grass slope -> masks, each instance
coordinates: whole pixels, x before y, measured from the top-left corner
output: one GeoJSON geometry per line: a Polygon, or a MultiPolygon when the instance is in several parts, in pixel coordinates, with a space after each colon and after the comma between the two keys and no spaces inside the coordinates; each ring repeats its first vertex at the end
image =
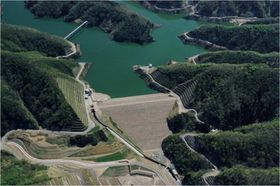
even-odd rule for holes
{"type": "Polygon", "coordinates": [[[83,86],[73,78],[62,77],[58,77],[57,80],[58,85],[64,95],[64,96],[66,100],[77,114],[80,120],[86,125],[88,125],[88,120],[86,112],[87,112],[86,109],[84,99],[84,95],[83,86]]]}

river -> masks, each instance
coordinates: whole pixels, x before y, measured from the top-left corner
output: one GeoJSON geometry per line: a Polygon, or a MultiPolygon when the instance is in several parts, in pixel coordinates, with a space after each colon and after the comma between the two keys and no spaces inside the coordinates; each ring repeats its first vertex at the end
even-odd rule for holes
{"type": "MultiPolygon", "coordinates": [[[[162,25],[151,33],[155,40],[155,42],[144,45],[140,45],[131,43],[120,43],[111,40],[108,35],[96,27],[90,28],[84,28],[76,35],[71,40],[81,45],[82,55],[77,61],[88,62],[92,63],[92,67],[86,76],[86,80],[95,90],[109,95],[112,97],[122,97],[153,93],[154,91],[146,87],[144,83],[132,70],[132,66],[136,64],[145,65],[152,64],[156,66],[166,64],[170,59],[183,62],[185,61],[185,57],[189,57],[206,51],[205,49],[192,45],[185,45],[176,37],[181,33],[192,30],[199,27],[199,22],[191,20],[186,20],[176,16],[158,14],[148,10],[133,2],[120,2],[137,13],[144,16],[154,23],[162,25]]],[[[24,7],[24,3],[15,1],[9,2],[5,1],[2,3],[4,7],[4,13],[1,20],[9,24],[22,25],[35,28],[41,31],[46,32],[60,36],[65,36],[78,26],[73,23],[66,23],[61,19],[35,19],[33,15],[24,7]]]]}

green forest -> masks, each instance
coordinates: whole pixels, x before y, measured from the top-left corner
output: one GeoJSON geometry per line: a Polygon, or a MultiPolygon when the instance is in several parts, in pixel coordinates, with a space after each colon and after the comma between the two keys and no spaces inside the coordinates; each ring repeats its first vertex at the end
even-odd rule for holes
{"type": "Polygon", "coordinates": [[[12,155],[5,151],[1,151],[1,185],[31,185],[42,184],[50,179],[48,176],[47,171],[47,167],[40,165],[34,165],[27,162],[23,160],[18,160],[12,155]]]}
{"type": "Polygon", "coordinates": [[[101,28],[104,32],[110,33],[110,37],[114,40],[121,42],[133,42],[143,44],[154,40],[150,34],[154,26],[152,23],[145,18],[129,10],[127,7],[116,2],[108,1],[26,1],[25,5],[35,16],[40,17],[49,17],[56,18],[63,17],[65,22],[71,22],[77,20],[89,21],[87,26],[97,26],[101,28]]]}
{"type": "Polygon", "coordinates": [[[171,135],[164,139],[162,143],[162,149],[164,153],[165,156],[175,165],[176,169],[180,175],[185,175],[190,171],[198,171],[202,169],[206,170],[211,168],[210,164],[202,158],[196,153],[192,152],[187,148],[185,143],[183,141],[179,135],[171,135]]]}
{"type": "Polygon", "coordinates": [[[216,132],[218,133],[211,133],[200,135],[195,137],[195,149],[199,152],[203,154],[216,165],[220,167],[231,167],[234,165],[241,165],[249,167],[256,167],[262,168],[277,167],[279,164],[279,120],[275,118],[275,120],[267,122],[253,124],[234,129],[235,130],[216,132]]]}
{"type": "Polygon", "coordinates": [[[221,63],[238,64],[242,64],[246,63],[257,64],[261,63],[266,64],[271,67],[274,68],[278,68],[279,66],[279,53],[276,52],[264,54],[252,51],[233,51],[228,50],[224,51],[219,51],[206,53],[199,55],[196,61],[196,63],[221,63]]]}
{"type": "Polygon", "coordinates": [[[90,144],[91,145],[95,146],[96,145],[100,142],[102,141],[106,142],[108,139],[108,138],[103,130],[102,130],[97,129],[92,132],[86,135],[79,135],[71,137],[70,138],[68,144],[71,146],[85,147],[85,146],[90,144]]]}
{"type": "Polygon", "coordinates": [[[205,40],[220,46],[224,46],[230,50],[248,50],[257,51],[262,53],[273,52],[279,52],[279,39],[275,39],[279,37],[279,24],[269,24],[267,25],[261,24],[259,25],[249,25],[235,26],[213,25],[204,25],[194,30],[189,32],[188,35],[193,38],[198,39],[205,40]]]}
{"type": "Polygon", "coordinates": [[[279,2],[277,1],[236,1],[231,0],[227,1],[194,1],[193,4],[196,5],[196,14],[201,15],[199,16],[216,17],[230,16],[249,17],[257,17],[261,18],[266,17],[278,17],[279,15],[279,2]]]}
{"type": "MultiPolygon", "coordinates": [[[[277,116],[278,112],[279,92],[278,93],[279,86],[278,82],[279,76],[278,70],[263,64],[259,65],[251,64],[207,64],[192,65],[190,64],[182,64],[159,67],[159,71],[167,77],[168,81],[159,82],[172,89],[177,85],[186,81],[197,80],[197,84],[193,94],[187,106],[195,109],[199,111],[199,119],[216,128],[224,130],[231,129],[242,125],[246,125],[258,121],[267,121],[272,119],[277,116]]],[[[175,127],[184,128],[184,127],[177,125],[178,121],[174,123],[175,127]]]]}
{"type": "MultiPolygon", "coordinates": [[[[194,149],[205,156],[216,165],[218,165],[221,172],[215,179],[215,184],[222,185],[235,184],[239,185],[241,184],[250,185],[265,184],[272,185],[279,184],[279,167],[279,142],[278,138],[279,134],[279,120],[277,119],[272,121],[261,123],[257,123],[246,126],[244,126],[228,131],[220,131],[215,133],[201,134],[194,137],[195,141],[194,149]]],[[[162,147],[164,153],[174,164],[179,173],[185,177],[183,180],[183,184],[192,185],[204,184],[201,177],[210,168],[209,164],[196,153],[190,151],[185,144],[179,135],[172,135],[163,140],[162,147]]]]}
{"type": "Polygon", "coordinates": [[[31,51],[36,51],[40,52],[45,55],[54,57],[56,56],[65,55],[66,49],[70,49],[70,45],[61,38],[56,36],[48,35],[50,34],[40,32],[34,29],[26,27],[22,27],[6,24],[1,24],[1,49],[4,50],[16,52],[31,51]]]}
{"type": "Polygon", "coordinates": [[[52,42],[56,43],[62,48],[67,46],[66,42],[60,39],[56,39],[52,36],[49,36],[43,33],[40,37],[40,32],[14,26],[6,25],[2,25],[2,34],[9,45],[17,45],[21,50],[17,51],[11,50],[5,45],[1,45],[2,52],[1,53],[1,101],[1,136],[10,130],[20,128],[38,129],[40,126],[47,129],[54,130],[71,130],[72,125],[81,122],[72,108],[66,101],[58,86],[55,78],[58,76],[65,77],[73,77],[72,70],[77,64],[72,61],[66,60],[60,60],[45,56],[53,54],[53,47],[46,47],[44,43],[52,42]],[[6,31],[10,33],[15,33],[14,37],[7,37],[6,31]],[[29,38],[33,38],[33,33],[35,39],[29,41],[28,46],[25,42],[29,38]],[[38,44],[37,38],[43,38],[43,42],[38,44]],[[23,30],[23,32],[18,32],[18,30],[23,30]],[[15,40],[10,40],[12,38],[15,40]]]}

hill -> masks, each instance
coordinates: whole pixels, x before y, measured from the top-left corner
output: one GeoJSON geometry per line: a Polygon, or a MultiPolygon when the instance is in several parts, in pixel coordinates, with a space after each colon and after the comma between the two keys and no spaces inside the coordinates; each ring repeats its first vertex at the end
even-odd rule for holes
{"type": "Polygon", "coordinates": [[[68,50],[72,47],[71,46],[61,38],[59,37],[40,32],[34,29],[26,27],[22,27],[6,24],[1,24],[1,49],[15,52],[32,51],[37,51],[42,53],[45,55],[54,57],[57,56],[65,55],[67,50],[68,50]]]}
{"type": "MultiPolygon", "coordinates": [[[[205,134],[199,134],[193,137],[185,138],[190,146],[198,152],[205,156],[221,170],[220,174],[214,178],[214,183],[218,185],[253,184],[251,185],[266,184],[275,184],[279,183],[278,175],[279,173],[279,142],[278,138],[279,134],[279,121],[278,119],[262,123],[257,123],[237,128],[231,131],[221,131],[205,134]]],[[[198,154],[190,151],[179,135],[172,135],[163,140],[162,147],[164,153],[174,164],[176,168],[183,177],[184,175],[183,184],[190,185],[199,185],[204,184],[202,177],[210,168],[205,160],[198,154]]]]}
{"type": "Polygon", "coordinates": [[[194,137],[195,141],[194,148],[199,152],[203,154],[216,165],[219,167],[231,167],[235,165],[242,165],[248,167],[257,167],[262,168],[277,167],[279,164],[279,120],[276,119],[271,121],[267,122],[253,124],[237,128],[231,131],[220,131],[216,133],[212,133],[196,136],[194,137]]]}
{"type": "Polygon", "coordinates": [[[50,179],[47,172],[47,167],[40,165],[34,165],[27,162],[23,160],[18,160],[12,155],[7,152],[3,151],[1,151],[1,185],[27,185],[42,184],[50,179]]]}
{"type": "MultiPolygon", "coordinates": [[[[242,166],[235,166],[231,168],[224,168],[219,175],[214,178],[214,184],[217,185],[279,185],[279,168],[271,168],[267,169],[257,168],[250,168],[242,166]]],[[[200,171],[196,172],[189,172],[185,177],[182,182],[182,184],[187,185],[203,185],[204,183],[202,179],[202,174],[203,176],[204,171],[200,171]]]]}
{"type": "Polygon", "coordinates": [[[53,36],[49,36],[40,32],[23,28],[6,25],[2,25],[3,30],[12,30],[7,38],[6,31],[2,32],[2,37],[11,45],[18,45],[21,49],[16,52],[13,49],[9,51],[6,45],[1,45],[2,49],[1,56],[1,96],[2,100],[1,105],[1,121],[2,125],[1,136],[10,130],[20,128],[28,128],[37,129],[41,127],[52,130],[71,130],[73,126],[80,125],[79,130],[83,130],[84,126],[72,108],[67,102],[58,86],[57,77],[74,79],[72,69],[78,65],[71,60],[60,60],[45,56],[50,54],[55,55],[50,47],[46,47],[49,40],[54,43],[58,42],[64,44],[58,46],[64,46],[66,42],[59,38],[59,40],[53,40],[53,36]],[[42,45],[38,45],[38,38],[42,38],[42,45]],[[39,50],[41,53],[34,51],[29,50],[39,50]],[[18,32],[18,30],[25,30],[22,32],[18,32]],[[28,41],[28,46],[24,41],[28,41]],[[12,33],[16,36],[12,37],[12,33]],[[34,38],[32,37],[34,33],[34,38]]]}
{"type": "MultiPolygon", "coordinates": [[[[156,79],[158,82],[171,89],[180,96],[186,108],[195,108],[199,113],[198,117],[206,123],[211,125],[216,128],[224,130],[232,129],[239,126],[245,125],[259,121],[267,121],[272,119],[277,116],[278,112],[279,92],[279,76],[278,69],[269,68],[267,65],[243,64],[199,64],[195,65],[189,64],[178,64],[159,67],[157,71],[151,74],[154,76],[157,75],[156,79]]],[[[187,113],[169,120],[169,127],[174,131],[179,131],[187,128],[193,125],[193,120],[189,118],[187,113]]]]}
{"type": "Polygon", "coordinates": [[[133,42],[141,44],[147,43],[152,41],[153,39],[150,33],[154,26],[150,21],[143,17],[131,11],[125,6],[124,6],[112,1],[55,1],[26,1],[25,4],[28,9],[37,17],[49,17],[56,18],[63,17],[66,22],[78,21],[79,22],[87,20],[89,22],[87,26],[97,26],[101,28],[104,32],[110,33],[110,37],[114,40],[121,42],[133,42]]]}
{"type": "Polygon", "coordinates": [[[252,64],[260,64],[258,63],[266,64],[271,67],[274,68],[278,68],[279,66],[279,53],[275,52],[266,54],[262,54],[257,52],[249,51],[216,51],[218,52],[213,52],[205,53],[200,55],[195,59],[196,63],[217,63],[222,64],[220,63],[239,64],[249,63],[252,64]]]}
{"type": "Polygon", "coordinates": [[[211,17],[236,16],[243,17],[257,17],[261,18],[266,17],[278,17],[279,15],[279,2],[277,1],[236,1],[231,0],[227,1],[196,1],[192,3],[196,6],[195,10],[197,15],[211,17]]]}
{"type": "MultiPolygon", "coordinates": [[[[257,51],[262,53],[273,52],[279,52],[279,24],[269,24],[267,25],[254,25],[234,26],[212,25],[206,25],[199,27],[199,28],[189,32],[187,35],[195,40],[194,42],[202,41],[199,43],[203,46],[207,46],[206,44],[204,45],[205,41],[207,41],[219,46],[224,47],[230,50],[248,50],[257,51]]],[[[179,36],[182,40],[188,43],[191,41],[183,36],[179,36]]]]}

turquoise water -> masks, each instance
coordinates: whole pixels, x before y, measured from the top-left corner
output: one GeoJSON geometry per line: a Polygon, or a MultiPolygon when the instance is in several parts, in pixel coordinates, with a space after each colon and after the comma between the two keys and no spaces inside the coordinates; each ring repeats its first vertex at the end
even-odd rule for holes
{"type": "MultiPolygon", "coordinates": [[[[154,23],[162,25],[151,33],[156,41],[145,45],[141,45],[130,43],[120,43],[110,40],[109,35],[97,28],[83,28],[72,40],[81,45],[82,55],[77,61],[89,62],[92,63],[92,67],[88,73],[86,79],[96,91],[108,94],[112,97],[119,97],[130,96],[153,93],[154,91],[146,87],[144,83],[132,70],[132,66],[136,64],[145,65],[149,64],[158,65],[166,64],[170,60],[184,61],[186,57],[192,56],[207,51],[197,46],[183,44],[177,37],[181,33],[192,30],[198,27],[199,23],[195,21],[182,19],[178,16],[163,15],[152,12],[143,8],[138,4],[131,2],[121,2],[122,6],[127,6],[134,11],[144,16],[154,23]]],[[[42,31],[61,36],[64,36],[71,32],[77,25],[73,23],[66,23],[59,19],[35,19],[29,11],[24,8],[24,2],[3,2],[4,8],[4,14],[1,20],[11,24],[23,25],[35,28],[42,31]]]]}

